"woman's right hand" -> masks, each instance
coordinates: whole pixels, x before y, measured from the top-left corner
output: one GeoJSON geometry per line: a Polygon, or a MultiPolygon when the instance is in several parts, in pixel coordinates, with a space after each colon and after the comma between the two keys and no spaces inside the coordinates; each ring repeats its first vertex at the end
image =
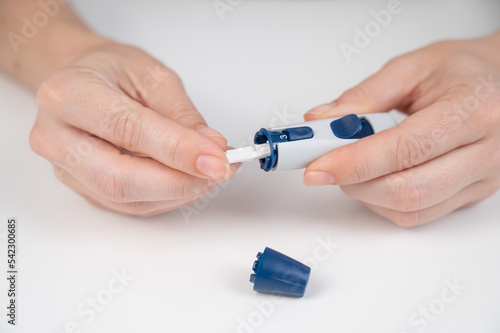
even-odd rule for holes
{"type": "Polygon", "coordinates": [[[177,75],[141,50],[109,41],[82,54],[68,66],[58,71],[42,83],[38,91],[39,112],[30,137],[30,144],[34,151],[49,160],[54,166],[57,177],[65,184],[95,204],[120,213],[145,216],[157,214],[189,204],[218,184],[234,176],[236,167],[229,165],[224,153],[227,142],[222,135],[207,126],[205,121],[186,94],[181,81],[177,75]],[[142,156],[123,153],[120,148],[136,153],[142,156]]]}

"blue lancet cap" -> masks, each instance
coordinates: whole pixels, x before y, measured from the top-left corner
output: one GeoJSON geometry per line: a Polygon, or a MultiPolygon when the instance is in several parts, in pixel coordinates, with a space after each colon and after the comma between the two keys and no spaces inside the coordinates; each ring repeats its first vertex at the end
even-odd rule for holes
{"type": "Polygon", "coordinates": [[[252,268],[255,273],[250,275],[250,282],[254,283],[254,290],[263,293],[296,297],[302,297],[305,293],[310,273],[310,268],[303,264],[281,253],[270,248],[266,247],[263,253],[259,252],[257,255],[257,259],[254,263],[252,268]]]}

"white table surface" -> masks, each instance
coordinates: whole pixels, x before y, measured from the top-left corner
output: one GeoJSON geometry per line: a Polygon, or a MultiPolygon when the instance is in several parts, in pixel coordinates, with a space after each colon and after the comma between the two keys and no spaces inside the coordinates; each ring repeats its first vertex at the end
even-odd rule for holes
{"type": "MultiPolygon", "coordinates": [[[[255,162],[244,165],[238,177],[191,207],[189,219],[179,210],[150,218],[127,217],[95,208],[57,181],[48,162],[31,152],[27,139],[36,115],[35,97],[8,78],[0,76],[0,161],[0,233],[5,235],[7,217],[16,216],[19,222],[19,268],[18,327],[6,325],[7,280],[0,278],[0,332],[12,332],[80,332],[382,332],[387,333],[440,332],[500,332],[500,193],[472,208],[457,211],[429,225],[411,229],[397,227],[342,194],[338,188],[308,188],[301,184],[302,171],[263,173],[255,162]],[[254,256],[268,246],[314,266],[307,291],[304,298],[279,300],[253,291],[249,278],[254,256]],[[123,270],[133,277],[120,291],[113,275],[123,270]],[[98,296],[105,305],[93,311],[88,302],[98,296]],[[454,294],[446,286],[455,281],[466,288],[454,294]],[[334,243],[329,252],[317,247],[329,240],[334,243]],[[420,308],[430,308],[429,320],[419,316],[420,308]]],[[[371,20],[370,11],[386,8],[387,1],[233,1],[234,7],[220,19],[211,1],[74,0],[77,9],[95,30],[122,41],[140,46],[176,70],[184,80],[190,96],[212,126],[226,135],[233,146],[243,145],[262,126],[300,121],[303,113],[311,107],[332,100],[344,90],[368,76],[394,56],[440,39],[478,37],[499,29],[500,1],[449,1],[400,0],[404,8],[349,65],[338,48],[341,41],[352,42],[354,26],[362,27],[371,20]]],[[[6,270],[6,239],[0,243],[0,268],[6,270]]]]}

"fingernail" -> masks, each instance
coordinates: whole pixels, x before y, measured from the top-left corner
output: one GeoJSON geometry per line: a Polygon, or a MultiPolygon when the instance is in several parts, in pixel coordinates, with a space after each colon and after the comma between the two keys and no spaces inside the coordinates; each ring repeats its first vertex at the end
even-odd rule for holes
{"type": "Polygon", "coordinates": [[[303,179],[304,184],[310,186],[320,186],[331,185],[334,183],[334,179],[332,175],[329,173],[322,171],[313,171],[306,173],[303,179]]]}
{"type": "Polygon", "coordinates": [[[330,103],[329,103],[318,106],[312,109],[308,112],[306,113],[309,115],[320,115],[329,111],[336,107],[337,103],[335,101],[330,103]]]}
{"type": "Polygon", "coordinates": [[[199,171],[210,178],[217,180],[226,180],[230,178],[231,174],[231,170],[229,164],[225,161],[220,158],[214,156],[208,155],[202,155],[198,157],[196,162],[196,166],[199,171]]]}
{"type": "Polygon", "coordinates": [[[208,137],[214,141],[216,143],[224,150],[226,149],[227,145],[227,141],[225,137],[222,134],[206,125],[200,125],[196,127],[196,129],[199,133],[204,135],[208,137]]]}

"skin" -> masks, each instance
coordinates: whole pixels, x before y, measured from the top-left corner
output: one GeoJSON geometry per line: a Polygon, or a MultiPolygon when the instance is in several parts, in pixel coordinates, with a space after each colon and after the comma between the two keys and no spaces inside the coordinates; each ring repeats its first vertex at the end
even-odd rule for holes
{"type": "Polygon", "coordinates": [[[31,18],[41,10],[37,0],[4,0],[0,4],[0,40],[0,68],[37,93],[39,111],[29,139],[32,149],[52,163],[58,179],[96,205],[125,214],[148,216],[171,210],[189,204],[218,184],[233,177],[237,166],[230,166],[223,152],[227,149],[227,141],[222,135],[208,126],[187,95],[177,74],[139,49],[112,41],[94,34],[79,20],[68,5],[60,5],[58,13],[29,40],[15,47],[8,38],[10,31],[22,35],[23,17],[31,18]]]}
{"type": "Polygon", "coordinates": [[[490,196],[500,188],[500,57],[500,34],[474,40],[440,42],[393,59],[377,73],[346,92],[333,102],[316,107],[305,115],[306,121],[341,116],[353,113],[361,114],[381,112],[397,109],[410,116],[394,128],[376,134],[330,152],[310,164],[305,171],[303,182],[310,186],[340,185],[343,192],[363,203],[366,207],[401,226],[410,227],[430,222],[461,207],[472,205],[490,196]]]}
{"type": "MultiPolygon", "coordinates": [[[[0,0],[0,69],[37,93],[39,112],[29,140],[33,150],[52,162],[57,178],[96,205],[125,214],[148,216],[171,210],[190,203],[221,182],[235,176],[235,166],[229,166],[224,154],[228,143],[221,134],[208,126],[187,95],[180,79],[173,71],[139,49],[114,42],[90,31],[66,5],[60,5],[57,14],[31,38],[16,49],[8,39],[9,32],[21,33],[23,17],[32,18],[41,8],[36,0],[0,0]]],[[[394,59],[379,72],[345,93],[333,102],[314,108],[305,115],[306,121],[352,114],[374,113],[397,109],[411,115],[396,127],[335,150],[313,162],[305,171],[304,183],[313,186],[340,184],[343,191],[377,213],[402,226],[413,226],[429,222],[461,207],[473,204],[491,195],[500,188],[500,84],[500,59],[497,55],[500,47],[500,34],[476,40],[441,42],[394,59]]]]}

